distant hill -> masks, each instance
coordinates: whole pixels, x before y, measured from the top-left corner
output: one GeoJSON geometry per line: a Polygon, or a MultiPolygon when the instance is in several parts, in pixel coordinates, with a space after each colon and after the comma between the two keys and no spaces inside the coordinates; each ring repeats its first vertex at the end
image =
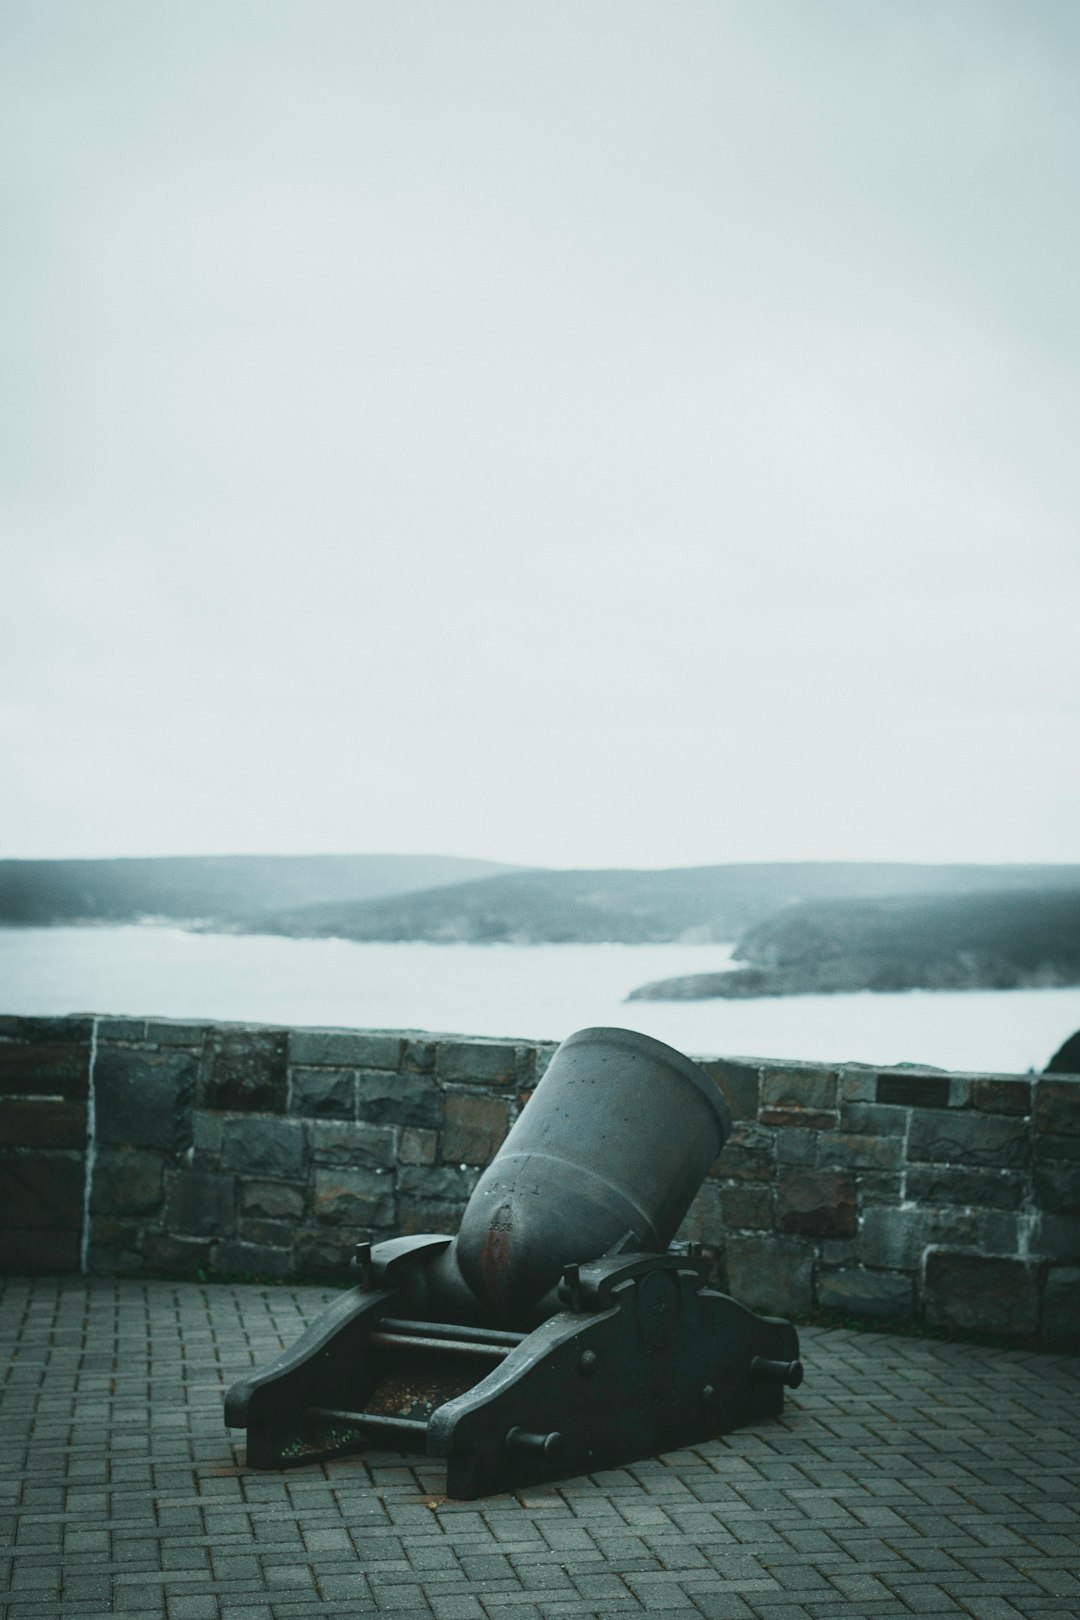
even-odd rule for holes
{"type": "Polygon", "coordinates": [[[93,921],[117,923],[150,918],[173,921],[226,920],[238,916],[249,918],[303,905],[366,900],[416,889],[431,891],[437,886],[515,869],[493,862],[448,856],[363,854],[357,855],[176,857],[93,860],[0,860],[0,924],[37,925],[93,921]]]}
{"type": "Polygon", "coordinates": [[[947,989],[1004,989],[1080,985],[1080,890],[1059,888],[812,902],[790,908],[751,929],[740,941],[735,958],[748,964],[742,970],[652,982],[634,991],[629,999],[670,1000],[752,997],[870,990],[947,989]]]}
{"type": "Polygon", "coordinates": [[[539,942],[729,942],[788,905],[825,897],[855,898],[888,895],[1041,888],[1080,890],[1080,866],[934,866],[893,863],[760,863],[663,870],[618,870],[518,871],[377,900],[337,900],[243,918],[231,927],[302,937],[329,936],[370,941],[539,942]]]}

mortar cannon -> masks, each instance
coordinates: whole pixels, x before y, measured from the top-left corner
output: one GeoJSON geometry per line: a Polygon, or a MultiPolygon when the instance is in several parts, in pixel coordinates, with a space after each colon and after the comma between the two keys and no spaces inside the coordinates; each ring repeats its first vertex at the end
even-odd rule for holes
{"type": "Polygon", "coordinates": [[[759,1316],[706,1285],[709,1266],[698,1245],[669,1250],[675,1231],[732,1127],[728,1110],[711,1077],[684,1055],[644,1035],[620,1029],[587,1029],[567,1038],[469,1200],[457,1237],[427,1233],[359,1245],[352,1265],[359,1281],[319,1315],[296,1343],[269,1365],[234,1384],[226,1399],[225,1424],[246,1429],[249,1466],[282,1468],[384,1443],[446,1459],[448,1496],[468,1498],[612,1466],[705,1440],[780,1412],[785,1388],[802,1382],[797,1335],[791,1323],[759,1316]]]}

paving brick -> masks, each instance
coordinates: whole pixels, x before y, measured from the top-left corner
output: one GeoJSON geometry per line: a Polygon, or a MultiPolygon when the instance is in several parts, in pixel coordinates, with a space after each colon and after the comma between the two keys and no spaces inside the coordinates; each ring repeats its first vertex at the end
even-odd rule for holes
{"type": "MultiPolygon", "coordinates": [[[[279,1475],[250,1473],[221,1422],[220,1391],[236,1376],[291,1341],[335,1289],[10,1278],[0,1289],[0,1351],[13,1354],[0,1419],[0,1518],[14,1510],[8,1620],[129,1615],[146,1620],[296,1620],[383,1613],[462,1620],[536,1620],[649,1612],[712,1616],[719,1620],[887,1620],[903,1616],[1062,1620],[1078,1612],[1080,1360],[814,1327],[801,1330],[807,1378],[779,1420],[624,1468],[479,1503],[446,1503],[436,1460],[377,1451],[279,1475]]],[[[1061,1288],[1074,1287],[1075,1267],[1061,1267],[1061,1288]]]]}

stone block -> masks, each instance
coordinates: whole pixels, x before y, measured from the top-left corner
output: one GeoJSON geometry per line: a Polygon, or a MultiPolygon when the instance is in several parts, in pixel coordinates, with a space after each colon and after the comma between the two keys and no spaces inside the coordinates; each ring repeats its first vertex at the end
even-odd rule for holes
{"type": "Polygon", "coordinates": [[[826,1139],[819,1131],[791,1126],[776,1131],[776,1151],[777,1175],[786,1174],[786,1167],[792,1165],[813,1166],[818,1162],[819,1146],[826,1139]]]}
{"type": "MultiPolygon", "coordinates": [[[[99,1254],[107,1250],[128,1250],[134,1255],[141,1252],[141,1245],[147,1222],[134,1217],[122,1218],[105,1215],[94,1216],[92,1226],[90,1252],[99,1254]]],[[[103,1274],[99,1267],[94,1274],[103,1274]]]]}
{"type": "Polygon", "coordinates": [[[212,1029],[207,1045],[205,1076],[200,1099],[204,1107],[220,1110],[285,1113],[287,1104],[287,1031],[280,1029],[256,1029],[238,1025],[222,1025],[212,1029]]]}
{"type": "Polygon", "coordinates": [[[369,1032],[339,1029],[299,1029],[291,1032],[289,1047],[290,1062],[294,1065],[318,1065],[339,1068],[361,1068],[395,1071],[400,1067],[406,1043],[402,1036],[388,1032],[369,1032]]]}
{"type": "Polygon", "coordinates": [[[132,1240],[134,1247],[121,1247],[92,1242],[87,1257],[87,1268],[90,1275],[102,1277],[132,1277],[141,1275],[146,1267],[141,1246],[141,1233],[137,1231],[132,1240]]]}
{"type": "Polygon", "coordinates": [[[838,1075],[837,1070],[798,1065],[779,1067],[766,1065],[761,1068],[761,1105],[763,1109],[776,1109],[790,1112],[807,1111],[829,1114],[834,1113],[838,1105],[838,1075]]]}
{"type": "Polygon", "coordinates": [[[1022,1120],[972,1112],[926,1110],[913,1112],[908,1139],[907,1156],[910,1162],[935,1162],[944,1164],[1018,1169],[1024,1167],[1030,1154],[1026,1126],[1022,1120]]]}
{"type": "Polygon", "coordinates": [[[19,1153],[0,1154],[0,1216],[9,1229],[81,1229],[83,1202],[83,1158],[59,1152],[19,1153]]]}
{"type": "Polygon", "coordinates": [[[922,1303],[926,1321],[932,1325],[991,1332],[1010,1336],[1035,1334],[1038,1324],[1039,1300],[1038,1267],[1020,1259],[991,1257],[932,1247],[926,1255],[922,1289],[922,1303]]]}
{"type": "Polygon", "coordinates": [[[906,1173],[906,1192],[909,1199],[919,1205],[973,1206],[989,1209],[1016,1210],[1021,1206],[1026,1191],[1023,1174],[1009,1170],[972,1169],[961,1166],[921,1164],[909,1166],[906,1173]]]}
{"type": "Polygon", "coordinates": [[[220,1154],[222,1145],[224,1120],[220,1114],[194,1109],[192,1116],[192,1132],[193,1148],[196,1155],[216,1156],[220,1154]]]}
{"type": "Polygon", "coordinates": [[[401,1062],[401,1068],[403,1072],[431,1075],[435,1074],[436,1058],[436,1044],[433,1040],[405,1039],[401,1062]]]}
{"type": "Polygon", "coordinates": [[[751,1309],[767,1313],[798,1314],[811,1310],[813,1302],[812,1282],[814,1255],[812,1246],[770,1236],[752,1236],[729,1234],[726,1241],[726,1264],[728,1288],[734,1298],[751,1309]]]}
{"type": "Polygon", "coordinates": [[[790,1109],[762,1106],[759,1116],[761,1124],[776,1127],[800,1127],[820,1132],[826,1132],[836,1127],[838,1114],[807,1109],[790,1109]]]}
{"type": "Polygon", "coordinates": [[[821,1263],[827,1268],[855,1267],[858,1263],[857,1242],[853,1239],[823,1239],[817,1246],[821,1263]]]}
{"type": "Polygon", "coordinates": [[[903,1107],[870,1103],[845,1103],[841,1106],[839,1129],[843,1132],[855,1135],[905,1135],[907,1128],[907,1111],[903,1107]]]}
{"type": "Polygon", "coordinates": [[[286,1179],[299,1179],[304,1175],[306,1164],[305,1128],[299,1120],[252,1115],[229,1119],[224,1123],[221,1160],[224,1168],[258,1176],[286,1179]]]}
{"type": "Polygon", "coordinates": [[[773,1198],[771,1186],[731,1181],[714,1184],[718,1195],[723,1228],[728,1231],[743,1229],[771,1230],[773,1226],[773,1198]]]}
{"type": "Polygon", "coordinates": [[[1080,1352],[1080,1267],[1050,1266],[1047,1271],[1044,1285],[1042,1309],[1041,1340],[1045,1347],[1075,1353],[1080,1352]]]}
{"type": "Polygon", "coordinates": [[[235,1235],[242,1243],[275,1247],[286,1251],[292,1247],[296,1228],[292,1222],[252,1217],[239,1220],[235,1235]]]}
{"type": "Polygon", "coordinates": [[[164,1155],[148,1149],[100,1149],[94,1165],[90,1201],[92,1215],[130,1216],[156,1213],[162,1207],[165,1161],[164,1155]]]}
{"type": "Polygon", "coordinates": [[[98,1042],[117,1042],[129,1044],[141,1044],[145,1041],[147,1020],[138,1018],[116,1017],[97,1018],[96,1025],[96,1033],[98,1042]]]}
{"type": "Polygon", "coordinates": [[[86,1105],[83,1101],[68,1099],[7,1097],[0,1100],[0,1142],[9,1147],[84,1149],[86,1137],[86,1105]]]}
{"type": "Polygon", "coordinates": [[[530,1043],[515,1046],[515,1088],[519,1091],[533,1091],[545,1071],[556,1048],[555,1042],[542,1044],[530,1043]]]}
{"type": "Polygon", "coordinates": [[[92,1015],[29,1016],[14,1014],[0,1014],[0,1041],[21,1041],[31,1044],[61,1044],[84,1041],[89,1043],[96,1020],[92,1015]]]}
{"type": "Polygon", "coordinates": [[[1064,1078],[1041,1076],[1034,1081],[1033,1120],[1036,1130],[1043,1134],[1066,1136],[1080,1136],[1080,1078],[1064,1078]]]}
{"type": "Polygon", "coordinates": [[[177,1020],[158,1020],[147,1021],[144,1038],[149,1042],[162,1046],[188,1046],[201,1048],[207,1035],[213,1027],[212,1025],[191,1023],[177,1020]]]}
{"type": "Polygon", "coordinates": [[[1080,1138],[1036,1134],[1033,1138],[1033,1154],[1036,1162],[1069,1162],[1080,1165],[1080,1138]]]}
{"type": "MultiPolygon", "coordinates": [[[[716,1182],[707,1180],[699,1190],[677,1232],[675,1242],[697,1241],[705,1245],[711,1250],[722,1249],[724,1243],[725,1227],[723,1208],[724,1189],[716,1182]]],[[[730,1187],[734,1190],[740,1185],[731,1183],[730,1187]]]]}
{"type": "Polygon", "coordinates": [[[432,1077],[409,1073],[396,1074],[377,1070],[362,1070],[358,1077],[358,1112],[361,1120],[368,1123],[418,1126],[437,1129],[441,1125],[443,1116],[443,1095],[432,1077]]]}
{"type": "Polygon", "coordinates": [[[904,1201],[903,1195],[904,1185],[902,1173],[876,1172],[856,1172],[855,1176],[860,1208],[878,1205],[896,1204],[904,1201]]]}
{"type": "Polygon", "coordinates": [[[349,1268],[354,1246],[349,1235],[341,1235],[325,1229],[305,1230],[298,1233],[293,1248],[295,1274],[304,1278],[333,1280],[343,1282],[350,1280],[349,1268]]]}
{"type": "Polygon", "coordinates": [[[291,1250],[266,1245],[250,1244],[234,1239],[227,1239],[211,1245],[211,1260],[213,1269],[227,1276],[285,1277],[292,1271],[292,1259],[291,1250]]]}
{"type": "Polygon", "coordinates": [[[262,1217],[278,1221],[297,1222],[304,1216],[306,1202],[305,1189],[280,1182],[251,1180],[239,1182],[239,1207],[243,1216],[262,1217]]]}
{"type": "Polygon", "coordinates": [[[1030,1240],[1032,1253],[1052,1259],[1075,1263],[1080,1261],[1080,1217],[1072,1215],[1061,1215],[1044,1213],[1039,1215],[1030,1240]]]}
{"type": "Polygon", "coordinates": [[[919,1262],[924,1245],[924,1225],[920,1211],[902,1206],[875,1206],[863,1210],[859,1217],[856,1234],[859,1258],[867,1267],[897,1270],[913,1270],[919,1262]]]}
{"type": "Polygon", "coordinates": [[[757,1064],[731,1059],[709,1059],[701,1061],[701,1065],[716,1083],[727,1105],[733,1120],[756,1120],[760,1101],[760,1072],[757,1064]]]}
{"type": "Polygon", "coordinates": [[[872,1103],[876,1102],[878,1070],[857,1064],[846,1065],[839,1070],[838,1085],[838,1097],[841,1104],[857,1102],[872,1103]]]}
{"type": "Polygon", "coordinates": [[[159,1149],[168,1152],[184,1151],[192,1142],[192,1115],[198,1060],[193,1052],[181,1049],[167,1051],[99,1045],[95,1066],[96,1131],[98,1143],[159,1149]]]}
{"type": "Polygon", "coordinates": [[[291,1072],[289,1091],[289,1114],[310,1117],[329,1117],[351,1120],[356,1117],[356,1071],[327,1068],[310,1068],[294,1067],[291,1072]]]}
{"type": "Polygon", "coordinates": [[[853,1177],[847,1174],[827,1171],[793,1170],[778,1178],[776,1192],[776,1225],[783,1232],[817,1237],[846,1238],[854,1236],[856,1229],[856,1191],[853,1177]]]}
{"type": "Polygon", "coordinates": [[[428,1234],[432,1233],[454,1235],[459,1227],[465,1206],[464,1202],[451,1202],[406,1196],[398,1196],[395,1232],[404,1235],[428,1234]]]}
{"type": "Polygon", "coordinates": [[[0,1042],[0,1094],[11,1096],[45,1095],[78,1099],[86,1097],[89,1066],[89,1040],[58,1039],[49,1041],[24,1040],[0,1042]]]}
{"type": "Polygon", "coordinates": [[[1040,1210],[1059,1215],[1080,1215],[1080,1163],[1040,1161],[1035,1165],[1033,1175],[1033,1201],[1040,1210]]]}
{"type": "Polygon", "coordinates": [[[16,1230],[0,1230],[0,1276],[61,1275],[77,1272],[80,1268],[80,1236],[78,1231],[49,1230],[20,1228],[16,1230]]]}
{"type": "Polygon", "coordinates": [[[398,1173],[398,1214],[400,1229],[403,1233],[442,1232],[452,1233],[457,1230],[464,1208],[480,1174],[478,1169],[444,1165],[428,1169],[421,1167],[402,1167],[398,1173]]]}
{"type": "Polygon", "coordinates": [[[973,1250],[986,1254],[1007,1256],[1018,1253],[1021,1215],[1014,1211],[956,1206],[924,1206],[913,1210],[922,1248],[936,1247],[973,1250]]]}
{"type": "Polygon", "coordinates": [[[387,1125],[359,1124],[341,1121],[319,1121],[310,1126],[313,1159],[316,1164],[350,1166],[359,1169],[393,1169],[397,1161],[395,1128],[387,1125]]]}
{"type": "Polygon", "coordinates": [[[208,1239],[178,1237],[167,1232],[151,1231],[144,1237],[142,1253],[143,1265],[148,1272],[188,1278],[198,1278],[210,1268],[211,1244],[208,1239]]]}
{"type": "Polygon", "coordinates": [[[771,1128],[751,1122],[740,1121],[735,1124],[732,1134],[709,1173],[727,1180],[771,1181],[774,1172],[777,1133],[771,1128]]]}
{"type": "Polygon", "coordinates": [[[236,1176],[192,1170],[182,1170],[171,1181],[166,1201],[165,1223],[170,1232],[212,1237],[231,1236],[234,1228],[236,1194],[236,1176]]]}
{"type": "Polygon", "coordinates": [[[560,1042],[536,1043],[536,1071],[537,1083],[542,1079],[554,1056],[560,1042]]]}
{"type": "Polygon", "coordinates": [[[822,1310],[873,1320],[893,1320],[910,1319],[913,1313],[913,1279],[907,1275],[872,1270],[859,1266],[846,1266],[833,1269],[822,1269],[818,1274],[817,1301],[822,1310]]]}
{"type": "Polygon", "coordinates": [[[314,1181],[313,1212],[317,1220],[346,1227],[354,1234],[353,1242],[366,1231],[393,1225],[395,1209],[393,1176],[376,1170],[336,1168],[316,1171],[314,1181]]]}
{"type": "Polygon", "coordinates": [[[397,1181],[399,1191],[415,1197],[427,1196],[437,1201],[467,1201],[479,1179],[480,1172],[478,1168],[444,1164],[433,1168],[404,1166],[398,1170],[397,1181]]]}
{"type": "Polygon", "coordinates": [[[448,1163],[487,1165],[496,1154],[507,1133],[508,1125],[507,1103],[498,1097],[448,1089],[444,1095],[445,1122],[442,1135],[442,1158],[448,1163]]]}
{"type": "Polygon", "coordinates": [[[970,1105],[980,1111],[1018,1117],[1027,1116],[1031,1110],[1031,1084],[1029,1080],[1004,1078],[974,1078],[970,1084],[970,1105]]]}
{"type": "Polygon", "coordinates": [[[876,1100],[879,1104],[896,1106],[939,1109],[948,1107],[950,1102],[950,1078],[947,1074],[893,1071],[879,1073],[876,1090],[876,1100]]]}
{"type": "Polygon", "coordinates": [[[895,1135],[862,1135],[836,1131],[821,1135],[818,1140],[817,1164],[822,1168],[848,1168],[854,1171],[897,1171],[904,1165],[903,1138],[895,1135]]]}
{"type": "Polygon", "coordinates": [[[397,1160],[401,1165],[433,1165],[436,1161],[438,1150],[438,1135],[436,1131],[413,1127],[402,1127],[398,1134],[397,1160]]]}
{"type": "Polygon", "coordinates": [[[444,1040],[436,1044],[436,1073],[440,1081],[495,1085],[509,1089],[513,1086],[516,1070],[516,1058],[514,1045],[492,1041],[444,1040]]]}

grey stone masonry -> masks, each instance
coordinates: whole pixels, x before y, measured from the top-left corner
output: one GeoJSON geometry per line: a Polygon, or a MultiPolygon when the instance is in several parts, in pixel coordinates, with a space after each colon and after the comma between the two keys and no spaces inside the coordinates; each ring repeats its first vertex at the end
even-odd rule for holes
{"type": "MultiPolygon", "coordinates": [[[[397,1031],[305,1029],[116,1018],[39,1019],[0,1017],[0,1267],[10,1273],[71,1272],[81,1261],[95,1274],[243,1275],[341,1280],[358,1239],[456,1229],[469,1194],[544,1071],[556,1045],[397,1031]]],[[[736,1126],[678,1234],[712,1250],[719,1283],[754,1309],[804,1316],[811,1313],[1001,1334],[1054,1347],[1080,1348],[1080,1080],[1062,1076],[1006,1076],[710,1057],[699,1059],[728,1101],[736,1126]]]]}

